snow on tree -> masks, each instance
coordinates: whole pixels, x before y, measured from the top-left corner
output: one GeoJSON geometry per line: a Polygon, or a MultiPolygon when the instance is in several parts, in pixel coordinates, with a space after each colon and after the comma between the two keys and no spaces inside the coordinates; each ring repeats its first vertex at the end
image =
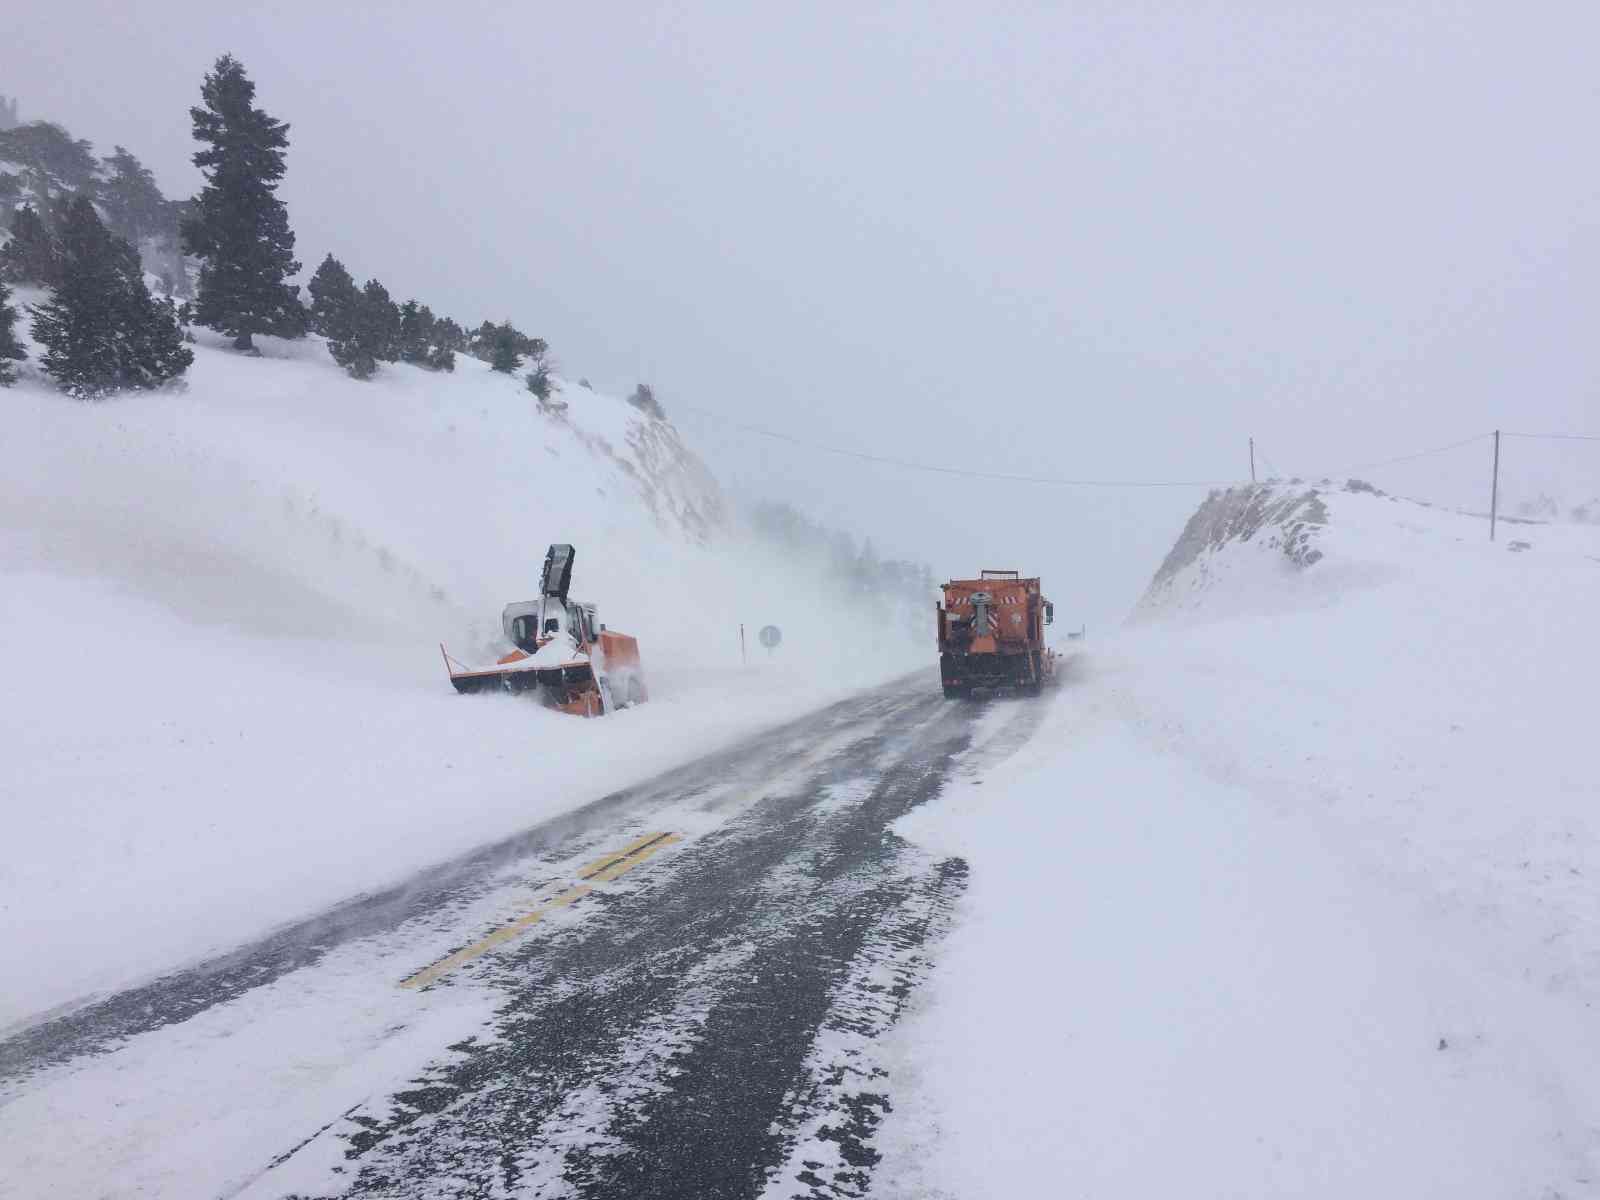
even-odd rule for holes
{"type": "Polygon", "coordinates": [[[194,357],[185,345],[170,302],[157,302],[147,291],[135,250],[105,228],[90,200],[79,195],[67,210],[61,236],[61,281],[49,302],[33,307],[33,336],[47,348],[40,365],[70,394],[91,399],[125,388],[153,388],[185,371],[194,357]]]}
{"type": "Polygon", "coordinates": [[[307,332],[308,316],[298,299],[298,288],[287,280],[301,268],[293,255],[295,240],[284,203],[274,194],[283,176],[288,124],[275,120],[253,104],[255,89],[238,60],[224,54],[205,77],[202,88],[203,106],[190,109],[194,138],[207,146],[192,157],[208,179],[182,228],[185,251],[203,259],[195,311],[197,322],[233,336],[235,349],[251,350],[255,333],[297,337],[307,332]]]}

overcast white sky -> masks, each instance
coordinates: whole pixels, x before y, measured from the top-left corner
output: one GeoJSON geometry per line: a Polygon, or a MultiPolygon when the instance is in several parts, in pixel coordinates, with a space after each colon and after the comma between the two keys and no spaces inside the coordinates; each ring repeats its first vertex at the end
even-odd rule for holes
{"type": "MultiPolygon", "coordinates": [[[[846,448],[992,471],[1093,478],[1224,479],[1247,475],[1247,436],[1284,472],[1318,472],[1437,445],[1495,427],[1593,431],[1600,422],[1600,7],[1592,3],[1113,3],[1012,6],[1002,16],[977,5],[557,5],[93,3],[57,0],[17,5],[0,48],[0,91],[21,97],[22,117],[56,119],[106,153],[119,142],[143,157],[172,196],[196,188],[187,110],[212,59],[229,50],[245,61],[264,108],[293,124],[285,196],[308,268],[331,249],[355,272],[470,323],[502,315],[549,340],[564,371],[622,391],[643,375],[730,485],[787,499],[952,574],[1001,565],[1042,572],[1065,615],[1105,623],[1130,605],[1203,490],[1102,491],[987,484],[839,460],[728,433],[690,407],[846,448]]],[[[1365,473],[1398,489],[1467,501],[1488,469],[1476,447],[1461,456],[1365,473]]],[[[1520,484],[1600,494],[1600,450],[1526,444],[1520,484]]]]}

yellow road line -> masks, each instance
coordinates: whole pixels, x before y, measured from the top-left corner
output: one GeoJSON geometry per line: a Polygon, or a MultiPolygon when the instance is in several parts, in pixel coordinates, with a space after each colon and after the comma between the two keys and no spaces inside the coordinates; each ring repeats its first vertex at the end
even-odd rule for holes
{"type": "MultiPolygon", "coordinates": [[[[424,988],[452,970],[483,955],[519,935],[553,911],[571,905],[593,890],[592,882],[584,882],[569,888],[538,908],[495,930],[480,940],[415,973],[401,982],[400,987],[416,990],[424,988]]],[[[682,840],[679,835],[671,833],[653,833],[636,840],[619,851],[595,860],[578,873],[580,878],[597,882],[609,882],[628,872],[668,845],[682,840]]]]}
{"type": "Polygon", "coordinates": [[[609,881],[632,869],[668,845],[681,840],[677,834],[662,833],[637,843],[628,851],[591,864],[578,874],[581,879],[609,881]]]}

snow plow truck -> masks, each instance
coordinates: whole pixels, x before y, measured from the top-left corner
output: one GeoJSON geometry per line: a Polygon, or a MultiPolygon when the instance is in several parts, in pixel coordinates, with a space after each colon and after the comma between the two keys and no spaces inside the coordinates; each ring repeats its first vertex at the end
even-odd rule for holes
{"type": "Polygon", "coordinates": [[[1056,677],[1057,657],[1045,644],[1045,627],[1053,622],[1053,604],[1042,596],[1039,577],[1023,578],[1016,571],[982,570],[978,579],[953,580],[943,585],[943,601],[936,604],[938,644],[943,692],[947,699],[963,698],[978,690],[1014,689],[1034,694],[1056,677]]]}
{"type": "Polygon", "coordinates": [[[535,695],[544,705],[572,715],[599,716],[647,700],[636,639],[599,624],[595,605],[569,600],[568,594],[575,557],[573,545],[550,545],[543,566],[539,599],[508,604],[502,614],[503,631],[514,648],[489,668],[468,668],[440,646],[450,680],[458,693],[506,692],[535,695]]]}

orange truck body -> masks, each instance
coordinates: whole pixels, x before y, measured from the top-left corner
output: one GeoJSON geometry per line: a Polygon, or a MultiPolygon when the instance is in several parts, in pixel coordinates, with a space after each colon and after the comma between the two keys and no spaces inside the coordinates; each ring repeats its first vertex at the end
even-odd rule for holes
{"type": "Polygon", "coordinates": [[[952,580],[943,585],[943,601],[936,605],[937,633],[943,690],[947,698],[969,695],[974,691],[1009,688],[1035,693],[1055,678],[1056,656],[1045,644],[1045,628],[1053,619],[1053,605],[1043,596],[1039,577],[1022,577],[1015,571],[983,570],[977,579],[952,580]]]}

